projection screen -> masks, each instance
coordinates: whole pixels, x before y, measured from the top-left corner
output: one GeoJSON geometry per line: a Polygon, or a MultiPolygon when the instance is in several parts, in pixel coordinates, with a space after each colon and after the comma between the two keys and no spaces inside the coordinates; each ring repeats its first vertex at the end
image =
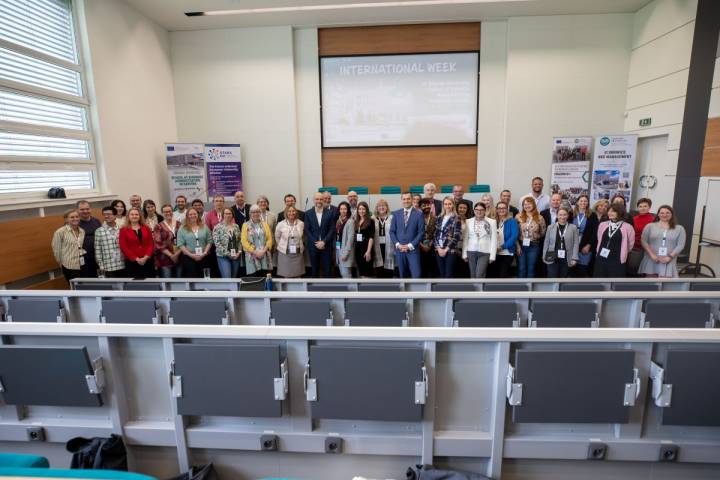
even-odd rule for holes
{"type": "Polygon", "coordinates": [[[477,141],[478,52],[325,57],[320,58],[321,82],[322,135],[324,148],[347,147],[460,145],[475,145],[477,141]]]}

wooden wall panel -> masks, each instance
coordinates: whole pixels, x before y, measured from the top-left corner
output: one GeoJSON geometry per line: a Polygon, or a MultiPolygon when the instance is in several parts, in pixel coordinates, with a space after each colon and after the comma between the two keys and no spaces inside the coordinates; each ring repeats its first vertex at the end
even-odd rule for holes
{"type": "MultiPolygon", "coordinates": [[[[25,219],[0,222],[0,243],[3,247],[3,253],[0,257],[0,284],[8,283],[50,271],[59,268],[52,253],[51,242],[54,231],[65,223],[62,214],[44,217],[34,217],[25,219]]],[[[101,209],[93,209],[93,216],[102,220],[101,209]]]]}
{"type": "MultiPolygon", "coordinates": [[[[370,148],[322,149],[323,173],[323,185],[336,186],[344,193],[348,186],[368,186],[371,193],[378,193],[381,185],[399,185],[406,189],[409,185],[423,184],[431,181],[437,184],[460,183],[466,185],[476,182],[477,146],[463,147],[404,147],[370,148]]],[[[480,51],[480,22],[463,23],[423,24],[319,29],[318,33],[319,51],[320,56],[338,55],[388,54],[435,52],[480,51]]]]}
{"type": "Polygon", "coordinates": [[[466,147],[424,147],[378,148],[328,149],[323,150],[323,178],[324,184],[338,187],[340,192],[344,194],[349,186],[368,186],[370,193],[379,193],[380,187],[387,185],[400,185],[404,190],[411,185],[419,185],[432,182],[438,185],[459,183],[465,185],[475,183],[476,176],[477,148],[473,146],[466,147]]]}
{"type": "Polygon", "coordinates": [[[703,160],[701,172],[701,176],[720,176],[720,117],[716,117],[709,119],[707,127],[704,152],[703,153],[703,160]]]}
{"type": "Polygon", "coordinates": [[[27,289],[32,290],[65,290],[69,289],[69,285],[64,276],[60,276],[53,279],[42,282],[28,286],[27,289]]]}
{"type": "Polygon", "coordinates": [[[339,55],[415,53],[430,52],[480,51],[480,22],[471,23],[453,23],[398,25],[358,27],[324,28],[318,30],[318,44],[320,56],[339,55]]]}

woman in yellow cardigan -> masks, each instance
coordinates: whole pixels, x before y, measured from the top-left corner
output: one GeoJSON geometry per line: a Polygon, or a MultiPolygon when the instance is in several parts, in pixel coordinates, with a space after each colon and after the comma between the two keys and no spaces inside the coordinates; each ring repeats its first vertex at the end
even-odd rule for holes
{"type": "Polygon", "coordinates": [[[271,251],[273,243],[272,233],[268,224],[262,220],[262,211],[258,205],[252,205],[250,208],[250,221],[242,224],[241,241],[245,254],[247,275],[264,277],[268,273],[272,273],[273,265],[271,251]]]}

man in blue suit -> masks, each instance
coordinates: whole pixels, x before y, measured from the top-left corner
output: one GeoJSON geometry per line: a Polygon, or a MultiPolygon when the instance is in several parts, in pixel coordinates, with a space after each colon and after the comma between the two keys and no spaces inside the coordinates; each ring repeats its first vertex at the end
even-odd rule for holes
{"type": "Polygon", "coordinates": [[[409,277],[416,278],[421,278],[421,268],[419,252],[419,244],[424,235],[425,229],[423,218],[423,214],[418,210],[412,207],[412,195],[408,192],[404,192],[401,197],[403,208],[394,212],[390,230],[390,236],[391,240],[395,246],[395,256],[401,278],[405,278],[409,277]]]}
{"type": "Polygon", "coordinates": [[[305,234],[307,241],[307,246],[311,265],[312,277],[318,277],[319,270],[321,261],[325,278],[331,277],[331,253],[334,245],[335,227],[333,220],[333,215],[329,210],[325,208],[322,194],[318,192],[314,196],[314,207],[305,212],[305,234]]]}

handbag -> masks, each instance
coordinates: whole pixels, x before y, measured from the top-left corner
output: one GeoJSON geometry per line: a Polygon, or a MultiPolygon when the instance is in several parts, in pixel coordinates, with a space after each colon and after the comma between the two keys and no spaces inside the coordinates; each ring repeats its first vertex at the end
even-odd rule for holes
{"type": "Polygon", "coordinates": [[[450,470],[435,469],[430,465],[417,465],[409,468],[406,473],[406,480],[491,480],[487,477],[476,473],[450,470]]]}
{"type": "Polygon", "coordinates": [[[48,195],[47,193],[48,198],[53,199],[62,199],[66,198],[66,194],[64,188],[60,187],[51,187],[48,191],[48,195]]]}
{"type": "Polygon", "coordinates": [[[66,445],[66,450],[72,454],[70,469],[101,469],[127,471],[127,452],[122,437],[112,434],[110,438],[95,437],[91,438],[76,437],[69,440],[66,445]]]}
{"type": "Polygon", "coordinates": [[[556,251],[552,250],[548,250],[545,255],[544,258],[545,263],[553,263],[557,260],[557,255],[556,251]]]}

